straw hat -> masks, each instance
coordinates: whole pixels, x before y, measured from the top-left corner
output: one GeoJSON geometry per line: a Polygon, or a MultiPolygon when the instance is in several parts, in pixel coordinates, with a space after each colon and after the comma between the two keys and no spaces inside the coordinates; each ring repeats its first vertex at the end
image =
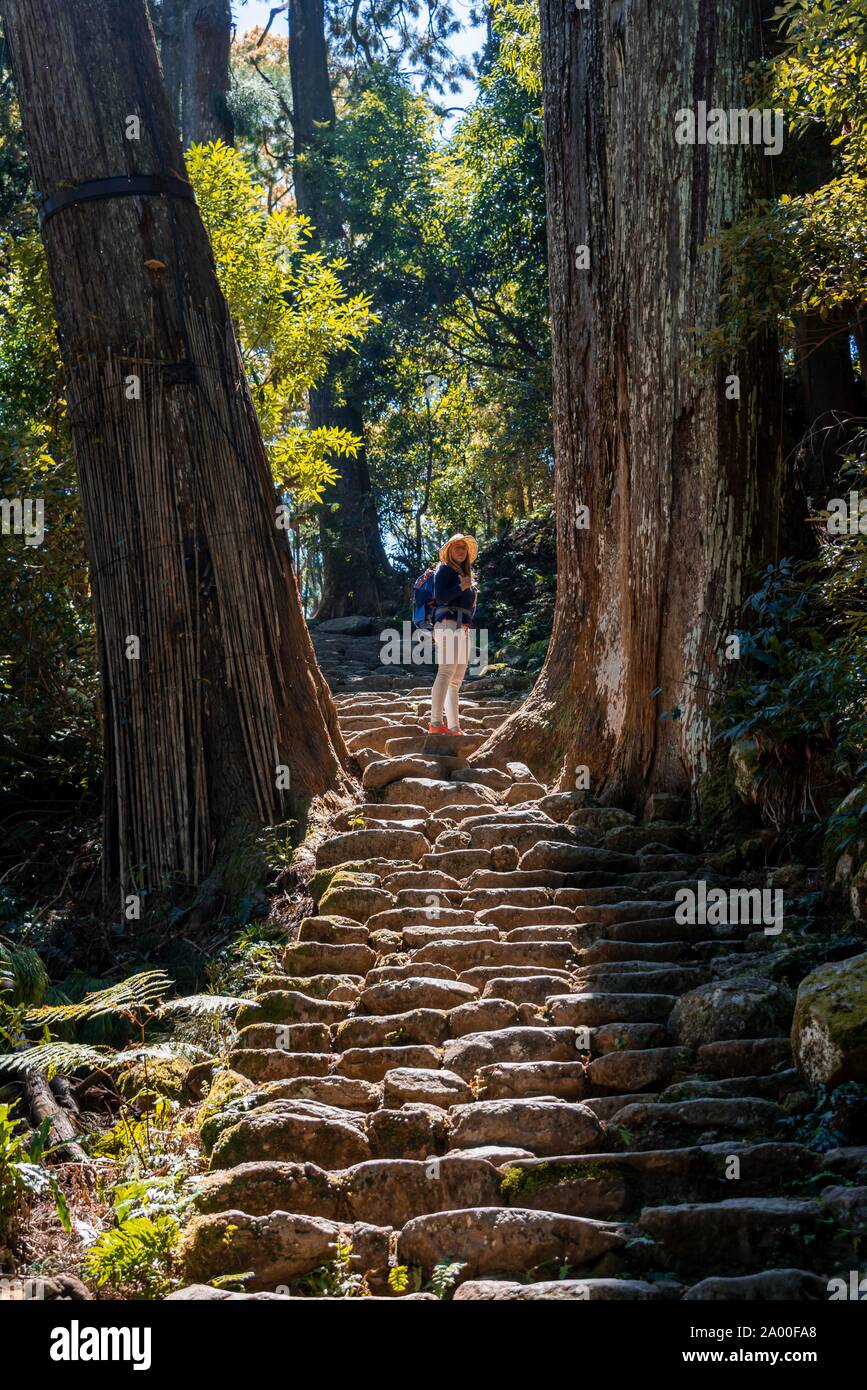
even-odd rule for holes
{"type": "Polygon", "coordinates": [[[477,557],[478,551],[478,544],[474,536],[457,533],[450,537],[448,541],[443,545],[439,551],[439,557],[441,562],[448,563],[448,552],[451,545],[457,541],[465,540],[468,550],[468,559],[470,564],[474,563],[477,557]]]}

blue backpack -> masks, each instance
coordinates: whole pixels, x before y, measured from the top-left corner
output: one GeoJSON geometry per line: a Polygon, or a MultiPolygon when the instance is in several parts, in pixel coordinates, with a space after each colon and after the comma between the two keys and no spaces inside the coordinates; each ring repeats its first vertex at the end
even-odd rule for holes
{"type": "Polygon", "coordinates": [[[432,616],[435,605],[434,586],[434,568],[427,568],[416,581],[413,590],[413,622],[416,628],[427,630],[432,630],[432,616]]]}

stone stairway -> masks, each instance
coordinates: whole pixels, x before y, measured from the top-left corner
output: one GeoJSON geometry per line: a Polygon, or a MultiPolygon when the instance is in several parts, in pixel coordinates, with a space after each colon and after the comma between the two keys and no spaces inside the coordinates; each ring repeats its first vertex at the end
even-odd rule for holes
{"type": "Polygon", "coordinates": [[[343,1266],[375,1297],[427,1298],[454,1283],[456,1299],[827,1299],[827,1279],[857,1265],[858,1233],[867,1229],[867,1191],[828,1170],[828,1158],[786,1138],[787,1108],[803,1087],[791,1063],[786,1008],[769,991],[746,989],[731,967],[750,955],[752,926],[692,926],[675,920],[674,892],[701,879],[724,886],[671,797],[652,798],[644,824],[622,808],[598,805],[586,792],[550,794],[520,762],[471,767],[468,757],[510,710],[507,700],[474,693],[461,706],[466,738],[426,734],[427,689],[354,691],[337,697],[341,726],[362,773],[365,801],[335,816],[309,887],[317,911],[301,920],[283,955],[283,974],[260,978],[256,1003],[242,1008],[230,1064],[235,1092],[208,1109],[200,1134],[211,1161],[182,1244],[188,1286],[174,1298],[309,1296],[308,1278],[342,1253],[343,1266]],[[202,1289],[207,1280],[247,1272],[247,1295],[202,1289]],[[721,1009],[739,1023],[732,1038],[706,1024],[721,1009]]]}

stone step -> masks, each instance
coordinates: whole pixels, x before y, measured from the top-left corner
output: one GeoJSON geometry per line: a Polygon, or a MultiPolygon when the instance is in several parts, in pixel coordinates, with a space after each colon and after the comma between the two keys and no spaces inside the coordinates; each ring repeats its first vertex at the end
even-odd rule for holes
{"type": "Polygon", "coordinates": [[[554,892],[554,903],[577,910],[579,919],[585,922],[596,922],[607,925],[623,921],[639,921],[646,918],[668,918],[672,912],[672,901],[646,900],[629,901],[629,888],[623,887],[624,900],[613,901],[607,900],[597,903],[586,900],[589,893],[598,894],[609,891],[604,889],[587,890],[568,888],[560,888],[554,892]]]}
{"type": "MultiPolygon", "coordinates": [[[[629,962],[639,962],[644,961],[652,963],[666,962],[691,964],[698,959],[697,944],[676,941],[642,942],[598,941],[580,952],[580,966],[604,963],[629,962]]],[[[718,948],[715,942],[701,944],[708,948],[705,955],[718,948]]]]}
{"type": "Polygon", "coordinates": [[[343,1225],[320,1217],[297,1215],[279,1211],[260,1216],[248,1216],[238,1210],[195,1217],[184,1230],[179,1256],[184,1276],[191,1282],[204,1282],[243,1271],[251,1271],[248,1287],[252,1289],[271,1290],[309,1273],[333,1260],[337,1239],[349,1242],[349,1266],[359,1274],[380,1271],[380,1285],[387,1276],[391,1230],[358,1223],[343,1225]]]}
{"type": "Polygon", "coordinates": [[[806,1247],[811,1251],[811,1265],[818,1261],[820,1270],[828,1267],[823,1263],[827,1257],[834,1274],[857,1267],[857,1253],[867,1232],[867,1190],[839,1188],[824,1192],[820,1200],[777,1196],[764,1198],[740,1197],[714,1203],[690,1203],[646,1208],[641,1214],[640,1227],[669,1258],[682,1266],[723,1273],[761,1269],[771,1261],[779,1265],[794,1264],[803,1258],[806,1247]]]}
{"type": "Polygon", "coordinates": [[[437,870],[461,880],[467,878],[473,871],[491,866],[492,862],[492,850],[455,849],[438,852],[434,851],[425,853],[421,860],[422,868],[437,870]]]}
{"type": "Polygon", "coordinates": [[[429,925],[406,927],[402,933],[404,946],[408,951],[442,941],[455,940],[499,940],[499,934],[496,927],[477,922],[461,925],[435,922],[429,925]]]}
{"type": "Polygon", "coordinates": [[[577,958],[580,954],[581,928],[572,925],[539,923],[535,925],[529,925],[512,928],[504,933],[507,942],[523,943],[542,942],[559,942],[569,944],[577,958]]]}
{"type": "Polygon", "coordinates": [[[590,1027],[612,1023],[639,1023],[666,1022],[677,1001],[673,995],[661,993],[625,993],[577,990],[573,993],[554,996],[548,999],[547,1013],[557,1026],[590,1027]]]}
{"type": "Polygon", "coordinates": [[[481,1067],[476,1074],[475,1084],[479,1100],[522,1099],[543,1096],[573,1101],[583,1099],[587,1091],[587,1083],[584,1068],[579,1062],[510,1062],[489,1064],[481,1067]]]}
{"type": "Polygon", "coordinates": [[[334,1060],[331,1053],[293,1053],[277,1048],[265,1049],[234,1049],[229,1054],[229,1064],[232,1070],[251,1081],[258,1083],[301,1077],[324,1076],[330,1072],[334,1060]]]}
{"type": "Polygon", "coordinates": [[[579,987],[600,992],[685,994],[708,981],[710,977],[706,969],[687,967],[670,967],[645,961],[632,962],[621,962],[616,965],[593,965],[577,968],[576,979],[579,987]]]}
{"type": "Polygon", "coordinates": [[[389,930],[401,933],[407,929],[423,925],[458,926],[478,926],[474,914],[464,909],[452,908],[442,903],[440,897],[432,892],[427,895],[427,903],[424,907],[417,904],[390,908],[368,919],[367,927],[369,931],[389,930]]]}
{"type": "Polygon", "coordinates": [[[441,1107],[425,1103],[410,1102],[393,1109],[381,1109],[370,1115],[367,1130],[372,1156],[378,1158],[397,1158],[421,1160],[443,1153],[447,1143],[449,1124],[448,1112],[441,1107]]]}
{"type": "Polygon", "coordinates": [[[452,772],[451,780],[458,782],[475,782],[502,793],[508,791],[511,784],[511,779],[507,774],[494,767],[476,765],[459,769],[452,772]]]}
{"type": "MultiPolygon", "coordinates": [[[[329,1023],[296,1023],[284,1024],[274,1021],[248,1025],[239,1030],[236,1042],[238,1048],[262,1049],[277,1048],[289,1052],[329,1052],[331,1048],[331,1032],[329,1023]]],[[[266,994],[265,999],[273,997],[266,994]]]]}
{"type": "Polygon", "coordinates": [[[711,1136],[726,1138],[763,1137],[773,1133],[785,1112],[774,1102],[752,1097],[742,1096],[727,1098],[706,1098],[664,1104],[635,1102],[625,1106],[614,1114],[609,1123],[609,1130],[628,1137],[618,1146],[639,1149],[666,1147],[686,1141],[697,1132],[709,1140],[711,1136]]]}
{"type": "MultiPolygon", "coordinates": [[[[601,1121],[607,1125],[619,1112],[629,1104],[647,1104],[654,1103],[659,1099],[656,1094],[644,1092],[632,1095],[626,1095],[614,1093],[606,1093],[602,1095],[595,1095],[589,1085],[583,1103],[594,1112],[601,1121]]],[[[616,1134],[610,1146],[616,1149],[618,1136],[616,1134]]]]}
{"type": "MultiPolygon", "coordinates": [[[[462,783],[453,783],[442,779],[422,777],[407,777],[388,785],[384,791],[384,800],[386,804],[392,801],[417,803],[423,805],[428,813],[455,806],[476,808],[497,805],[497,794],[484,786],[462,783]]],[[[407,857],[415,858],[420,856],[412,855],[407,857]]],[[[430,850],[429,844],[425,852],[430,850]]]]}
{"type": "Polygon", "coordinates": [[[452,1301],[657,1301],[680,1298],[683,1287],[674,1281],[653,1283],[627,1278],[589,1278],[581,1280],[568,1279],[527,1283],[518,1283],[503,1279],[469,1280],[459,1285],[452,1301]]]}
{"type": "MultiPolygon", "coordinates": [[[[745,1094],[754,1097],[782,1102],[786,1097],[803,1091],[803,1082],[796,1070],[792,1067],[772,1074],[708,1079],[703,1077],[676,1082],[666,1088],[659,1098],[663,1102],[708,1098],[727,1098],[745,1094]]],[[[701,1071],[700,1063],[696,1062],[695,1070],[701,1071]]]]}
{"type": "Polygon", "coordinates": [[[350,945],[310,942],[289,944],[283,951],[282,964],[286,972],[301,976],[310,976],[345,973],[364,975],[376,962],[376,953],[367,946],[358,944],[350,945]]]}
{"type": "MultiPolygon", "coordinates": [[[[623,1092],[638,1092],[654,1087],[658,1089],[669,1084],[677,1074],[688,1069],[692,1059],[691,1049],[679,1047],[645,1049],[634,1049],[609,1052],[591,1061],[587,1069],[589,1085],[595,1090],[599,1088],[623,1092]]],[[[338,1027],[342,1029],[350,1025],[343,1024],[338,1027]]]]}
{"type": "Polygon", "coordinates": [[[244,1115],[219,1134],[211,1153],[211,1169],[225,1169],[244,1162],[277,1159],[292,1161],[310,1161],[323,1168],[338,1169],[370,1157],[364,1114],[334,1107],[318,1102],[294,1100],[278,1100],[269,1102],[244,1115]]]}
{"type": "Polygon", "coordinates": [[[336,1175],[309,1163],[267,1161],[207,1175],[197,1187],[194,1204],[200,1214],[234,1210],[261,1217],[277,1210],[380,1226],[402,1225],[415,1216],[467,1206],[504,1206],[498,1171],[489,1162],[471,1157],[448,1155],[432,1160],[373,1159],[351,1166],[336,1175]]]}
{"type": "Polygon", "coordinates": [[[384,755],[390,740],[415,734],[421,735],[426,732],[425,726],[419,721],[413,718],[403,722],[385,721],[377,728],[369,730],[364,729],[350,734],[346,739],[347,748],[353,753],[364,747],[369,747],[384,755]]]}
{"type": "Polygon", "coordinates": [[[573,984],[573,978],[568,968],[560,968],[519,965],[504,965],[494,966],[486,965],[471,967],[461,973],[459,977],[462,983],[469,983],[483,991],[489,981],[497,978],[542,977],[547,979],[556,978],[562,982],[562,992],[566,992],[573,984]]]}
{"type": "Polygon", "coordinates": [[[483,731],[474,733],[466,733],[462,736],[450,735],[432,735],[428,733],[401,735],[389,740],[385,746],[385,753],[391,758],[415,755],[441,755],[467,757],[479,748],[487,736],[483,731]]]}
{"type": "Polygon", "coordinates": [[[364,989],[359,997],[359,1006],[371,1014],[388,1015],[407,1012],[412,1009],[450,1009],[479,998],[479,989],[473,985],[452,979],[444,980],[425,975],[423,968],[419,966],[417,975],[376,983],[364,989]]]}
{"type": "Polygon", "coordinates": [[[446,1043],[442,1055],[442,1066],[470,1081],[480,1067],[496,1063],[546,1061],[575,1062],[577,1058],[574,1030],[568,1028],[524,1026],[474,1033],[446,1043]]]}
{"type": "MultiPolygon", "coordinates": [[[[419,831],[406,829],[380,828],[374,827],[343,832],[324,841],[316,850],[316,868],[327,868],[369,858],[380,857],[418,861],[431,849],[430,843],[419,831]]],[[[407,785],[395,783],[391,786],[407,785]]]]}
{"type": "Polygon", "coordinates": [[[442,942],[411,951],[411,959],[421,965],[427,962],[437,962],[449,965],[460,973],[476,965],[502,966],[507,965],[562,969],[567,968],[574,962],[575,954],[570,943],[550,942],[475,941],[442,942]]]}
{"type": "Polygon", "coordinates": [[[784,1184],[806,1179],[816,1169],[816,1156],[800,1145],[731,1143],[635,1153],[575,1155],[534,1160],[519,1160],[511,1166],[504,1185],[509,1202],[519,1206],[607,1220],[638,1216],[644,1206],[656,1206],[664,1202],[687,1202],[729,1199],[736,1183],[738,1193],[751,1196],[763,1195],[784,1184]]]}
{"type": "Polygon", "coordinates": [[[517,1004],[531,1004],[542,1008],[546,1003],[548,998],[561,993],[563,985],[562,978],[548,974],[519,974],[509,976],[498,974],[487,980],[482,987],[482,998],[499,998],[509,1000],[517,1004]]]}
{"type": "Polygon", "coordinates": [[[352,829],[351,822],[373,820],[386,818],[391,821],[410,821],[425,820],[427,812],[419,805],[392,803],[386,806],[379,802],[365,801],[355,806],[351,806],[334,816],[331,823],[337,831],[346,831],[352,829]]]}
{"type": "Polygon", "coordinates": [[[607,1262],[612,1268],[627,1243],[628,1231],[620,1225],[522,1209],[479,1207],[417,1217],[402,1226],[397,1243],[398,1263],[419,1267],[428,1276],[448,1251],[448,1258],[461,1264],[461,1280],[485,1273],[526,1272],[552,1263],[590,1270],[607,1262]]]}
{"type": "Polygon", "coordinates": [[[525,1024],[532,1026],[536,1021],[535,1011],[531,1008],[527,1011],[510,1001],[493,997],[489,997],[453,1009],[448,1016],[451,1038],[457,1038],[472,1034],[516,1027],[525,1024]]]}
{"type": "Polygon", "coordinates": [[[561,872],[549,870],[525,871],[516,869],[506,872],[491,870],[474,872],[464,884],[466,892],[474,894],[482,890],[502,890],[502,895],[496,898],[490,898],[485,905],[532,905],[531,901],[520,896],[513,896],[514,890],[544,890],[549,901],[548,895],[567,882],[570,876],[561,872]]]}
{"type": "Polygon", "coordinates": [[[462,760],[440,756],[435,757],[415,755],[398,758],[369,759],[364,767],[361,786],[368,791],[381,789],[402,779],[414,777],[425,778],[447,778],[456,767],[463,765],[462,760]]]}
{"type": "Polygon", "coordinates": [[[626,1050],[643,1050],[667,1046],[668,1034],[665,1023],[656,1023],[625,1023],[607,1024],[591,1029],[590,1050],[594,1056],[603,1056],[613,1052],[620,1052],[626,1050]]]}
{"type": "Polygon", "coordinates": [[[602,929],[605,939],[613,942],[636,943],[661,941],[687,943],[706,941],[710,939],[721,944],[725,940],[706,926],[676,923],[673,918],[649,918],[636,921],[627,921],[606,925],[602,929]]]}
{"type": "MultiPolygon", "coordinates": [[[[297,940],[303,942],[316,942],[332,944],[367,944],[369,928],[360,921],[332,912],[313,917],[304,917],[298,927],[297,940]]],[[[328,896],[332,896],[336,890],[332,889],[328,896]]]]}
{"type": "MultiPolygon", "coordinates": [[[[520,906],[510,905],[485,907],[475,913],[480,922],[493,924],[505,932],[510,932],[517,928],[528,927],[566,925],[575,928],[577,919],[570,909],[545,904],[537,906],[520,906]]],[[[575,931],[576,942],[579,934],[575,931]]]]}
{"type": "Polygon", "coordinates": [[[322,975],[314,977],[306,977],[281,974],[261,975],[255,982],[254,987],[257,995],[273,992],[294,992],[303,994],[309,998],[328,1000],[334,990],[342,989],[347,986],[357,987],[362,985],[364,977],[360,975],[341,974],[337,975],[322,975]]]}
{"type": "Polygon", "coordinates": [[[703,1044],[697,1050],[697,1065],[700,1070],[714,1077],[740,1078],[774,1071],[779,1068],[790,1066],[792,1059],[792,1050],[790,1036],[754,1039],[739,1039],[703,1044]]]}
{"type": "Polygon", "coordinates": [[[446,1109],[456,1105],[469,1103],[473,1098],[471,1089],[465,1080],[453,1072],[443,1069],[396,1068],[385,1074],[382,1085],[382,1101],[385,1108],[397,1108],[405,1104],[414,1103],[434,1105],[446,1109]]]}
{"type": "Polygon", "coordinates": [[[349,1018],[332,1029],[333,1049],[339,1053],[354,1048],[372,1048],[380,1046],[422,1044],[439,1048],[450,1035],[449,1015],[443,1011],[423,1008],[397,1014],[371,1015],[349,1018]]]}
{"type": "Polygon", "coordinates": [[[475,915],[471,908],[464,906],[465,892],[460,887],[457,879],[437,871],[422,871],[420,876],[429,881],[415,885],[400,886],[395,893],[394,902],[395,907],[430,908],[448,907],[466,912],[468,920],[473,920],[475,915]]]}
{"type": "Polygon", "coordinates": [[[492,823],[465,822],[463,828],[470,836],[472,848],[493,848],[505,845],[514,846],[521,855],[541,841],[567,844],[592,843],[588,837],[582,841],[580,834],[566,827],[554,824],[520,820],[512,817],[492,823]]]}
{"type": "MultiPolygon", "coordinates": [[[[359,924],[366,924],[372,916],[393,906],[394,902],[392,895],[381,887],[363,884],[336,875],[331,884],[321,896],[318,906],[321,915],[340,914],[343,920],[349,919],[359,924]]],[[[309,925],[303,937],[299,933],[299,939],[320,940],[347,940],[351,938],[345,932],[329,936],[321,934],[314,925],[309,925]]],[[[321,918],[304,919],[311,924],[318,922],[321,918]]],[[[365,940],[364,933],[354,939],[365,940]]],[[[407,827],[413,826],[411,822],[404,822],[407,827]]]]}
{"type": "MultiPolygon", "coordinates": [[[[406,1067],[428,1069],[438,1069],[441,1063],[441,1051],[431,1046],[413,1045],[389,1045],[367,1048],[357,1048],[347,1049],[336,1058],[335,1067],[341,1074],[370,1081],[382,1081],[389,1070],[406,1067]]],[[[460,1070],[443,1061],[447,1069],[460,1070]]]]}
{"type": "Polygon", "coordinates": [[[602,870],[609,873],[625,871],[638,866],[634,856],[588,845],[578,845],[562,844],[552,840],[545,840],[536,844],[522,854],[518,867],[522,870],[554,870],[571,874],[580,871],[602,870]]]}
{"type": "MultiPolygon", "coordinates": [[[[369,988],[376,984],[392,981],[418,977],[418,970],[410,963],[380,965],[370,970],[362,983],[365,987],[369,988]]],[[[438,964],[430,964],[425,967],[424,974],[426,978],[445,980],[454,980],[458,978],[456,972],[449,967],[438,964]]]]}
{"type": "Polygon", "coordinates": [[[522,1146],[539,1156],[576,1152],[594,1152],[605,1148],[605,1131],[597,1117],[584,1105],[563,1100],[527,1099],[488,1099],[470,1104],[457,1106],[451,1112],[450,1149],[466,1149],[481,1145],[522,1146]]]}
{"type": "Polygon", "coordinates": [[[811,1272],[793,1268],[765,1270],[753,1275],[729,1277],[709,1277],[690,1287],[683,1295],[683,1301],[724,1301],[739,1302],[758,1301],[775,1303],[785,1301],[827,1301],[829,1297],[828,1280],[811,1272]]]}
{"type": "MultiPolygon", "coordinates": [[[[242,1006],[236,1017],[236,1025],[242,1033],[249,1026],[264,1024],[275,1026],[282,1023],[291,1024],[331,1023],[340,1021],[349,1014],[351,1006],[348,1002],[325,999],[294,990],[274,990],[260,994],[256,1003],[242,1006]]],[[[334,979],[333,975],[319,978],[334,979]]]]}

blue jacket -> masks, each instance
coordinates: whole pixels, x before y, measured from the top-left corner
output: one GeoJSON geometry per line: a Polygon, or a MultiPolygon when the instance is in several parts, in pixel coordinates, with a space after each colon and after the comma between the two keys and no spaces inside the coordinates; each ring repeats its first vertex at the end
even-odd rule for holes
{"type": "Polygon", "coordinates": [[[462,623],[471,624],[476,604],[476,591],[472,587],[461,591],[459,573],[449,564],[439,563],[434,574],[434,595],[436,603],[433,616],[434,622],[446,617],[455,618],[462,623]]]}

